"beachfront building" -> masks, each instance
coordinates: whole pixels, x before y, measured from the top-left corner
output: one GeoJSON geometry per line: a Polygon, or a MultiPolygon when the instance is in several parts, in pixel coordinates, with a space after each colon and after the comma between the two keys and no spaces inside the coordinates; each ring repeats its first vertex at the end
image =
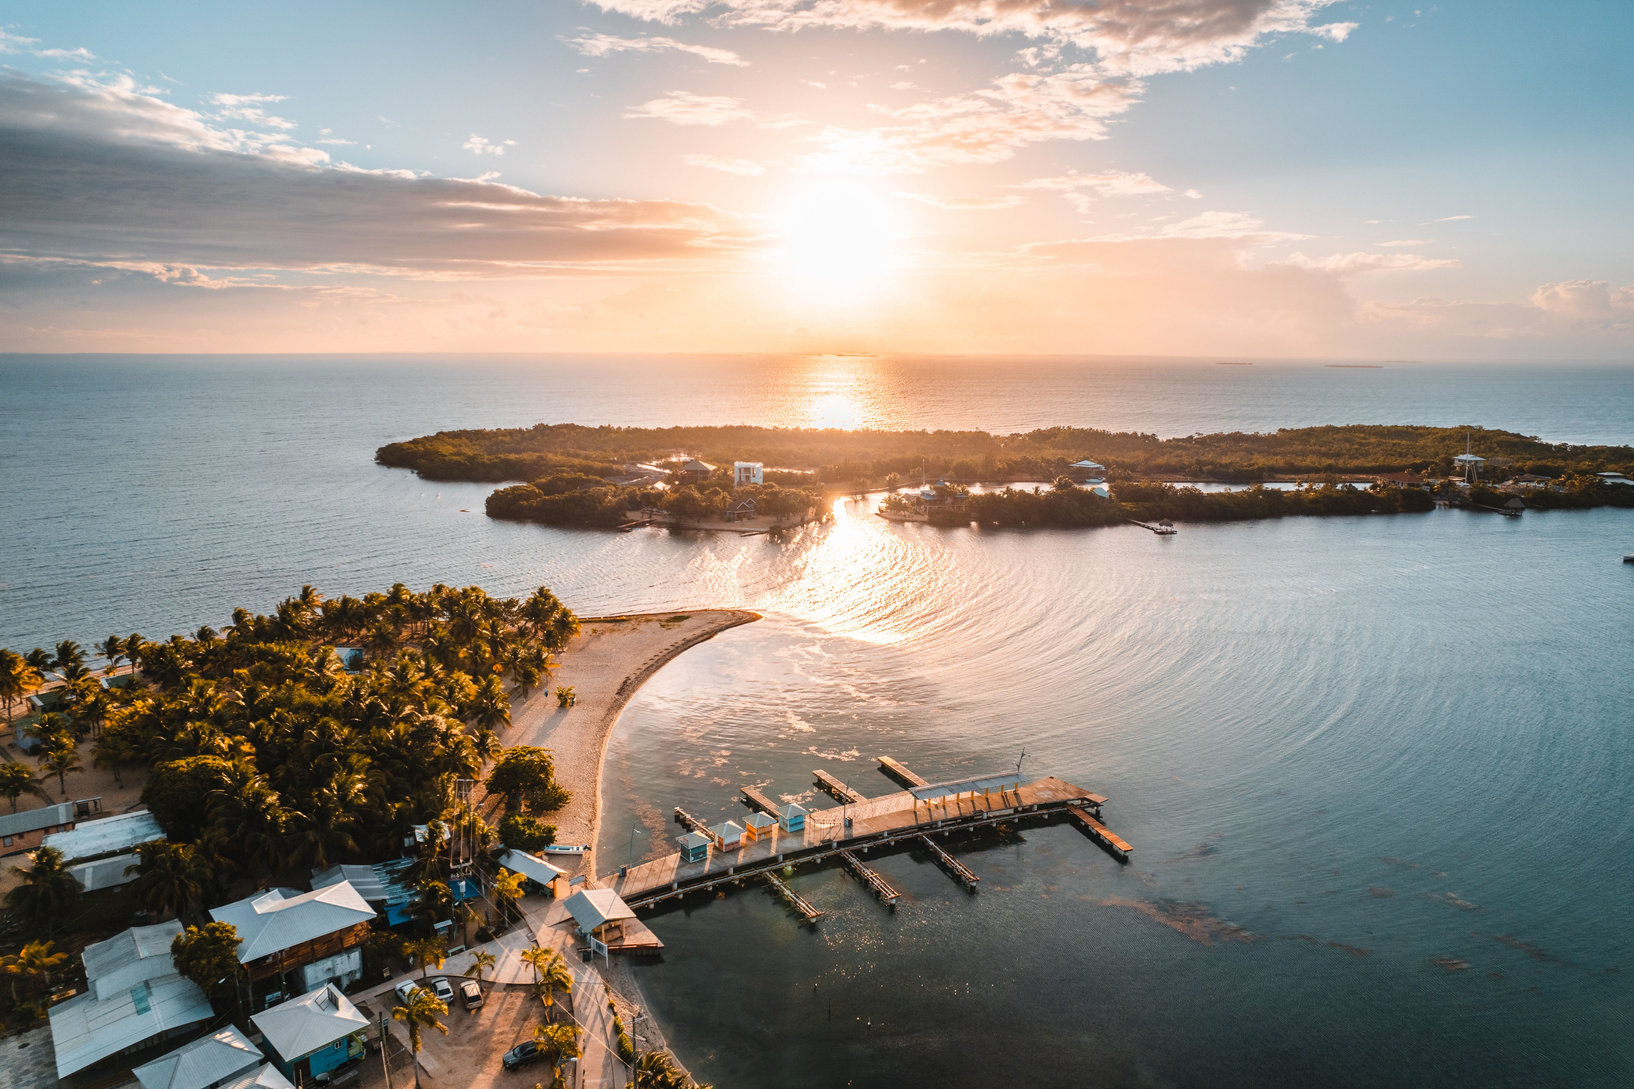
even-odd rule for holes
{"type": "Polygon", "coordinates": [[[744,498],[733,503],[723,512],[723,520],[727,522],[737,522],[754,518],[757,514],[757,501],[753,498],[744,498]]]}
{"type": "Polygon", "coordinates": [[[278,1082],[288,1086],[288,1081],[271,1068],[261,1050],[235,1028],[228,1025],[134,1069],[132,1073],[143,1089],[218,1089],[239,1084],[261,1073],[263,1067],[269,1068],[278,1082]]]}
{"type": "Polygon", "coordinates": [[[251,1021],[263,1034],[266,1046],[278,1069],[289,1079],[304,1084],[345,1064],[363,1058],[369,1022],[333,983],[325,983],[322,987],[253,1015],[251,1021]]]}
{"type": "Polygon", "coordinates": [[[215,1015],[201,988],[175,971],[170,945],[183,928],[179,920],[150,926],[130,928],[110,939],[86,946],[81,956],[88,982],[86,991],[50,1008],[49,1018],[58,1078],[62,1080],[110,1056],[142,1049],[183,1034],[215,1015]]]}
{"type": "Polygon", "coordinates": [[[706,861],[713,840],[709,837],[697,832],[690,832],[677,838],[681,846],[681,854],[683,862],[690,863],[706,861]]]}
{"type": "Polygon", "coordinates": [[[776,820],[764,813],[757,811],[749,815],[744,822],[745,834],[745,839],[752,842],[769,838],[778,825],[776,820]]]}
{"type": "Polygon", "coordinates": [[[511,849],[499,858],[500,865],[510,871],[521,874],[531,882],[546,890],[553,898],[560,898],[568,893],[569,879],[566,871],[531,853],[511,849]]]}
{"type": "Polygon", "coordinates": [[[1080,482],[1096,484],[1104,482],[1105,474],[1105,466],[1092,460],[1084,459],[1069,465],[1069,472],[1072,477],[1080,482]]]}
{"type": "Polygon", "coordinates": [[[1634,486],[1634,479],[1629,478],[1620,472],[1601,472],[1596,474],[1602,484],[1613,485],[1634,486]]]}
{"type": "Polygon", "coordinates": [[[762,462],[750,462],[736,461],[734,465],[734,474],[733,483],[735,488],[750,485],[758,486],[764,484],[764,467],[762,462]]]}
{"type": "Polygon", "coordinates": [[[684,477],[694,482],[699,482],[706,479],[716,471],[715,466],[695,458],[684,461],[677,471],[684,477]]]}
{"type": "Polygon", "coordinates": [[[362,945],[370,931],[370,922],[379,914],[347,880],[305,893],[287,889],[275,889],[211,910],[212,919],[233,924],[240,939],[239,958],[250,979],[252,1001],[272,1005],[289,993],[307,993],[330,981],[346,986],[362,975],[362,945]]]}
{"type": "Polygon", "coordinates": [[[593,951],[608,954],[608,944],[624,938],[624,923],[635,919],[637,914],[611,889],[581,889],[566,900],[564,906],[573,919],[579,933],[587,938],[593,951]]]}
{"type": "Polygon", "coordinates": [[[777,821],[778,825],[783,831],[793,833],[803,831],[807,812],[805,808],[796,803],[791,803],[782,807],[778,810],[777,821]]]}
{"type": "Polygon", "coordinates": [[[50,834],[75,827],[75,802],[64,802],[0,816],[0,855],[17,854],[40,846],[50,834]]]}
{"type": "Polygon", "coordinates": [[[716,848],[723,850],[738,850],[743,842],[745,831],[743,827],[732,821],[727,821],[709,828],[709,835],[713,838],[716,848]]]}

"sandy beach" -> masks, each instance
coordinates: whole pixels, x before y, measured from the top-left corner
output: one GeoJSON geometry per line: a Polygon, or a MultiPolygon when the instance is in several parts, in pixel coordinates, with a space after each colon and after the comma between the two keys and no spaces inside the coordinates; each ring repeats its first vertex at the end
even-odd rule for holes
{"type": "MultiPolygon", "coordinates": [[[[558,780],[573,794],[569,805],[545,818],[558,826],[557,843],[596,845],[600,822],[602,765],[608,741],[622,709],[643,683],[677,655],[725,630],[760,619],[760,614],[745,610],[708,610],[583,619],[581,631],[563,652],[547,688],[542,688],[514,706],[512,726],[503,737],[505,745],[534,745],[552,750],[558,780]],[[555,692],[561,685],[575,689],[576,703],[572,708],[560,709],[555,692]]],[[[596,869],[593,851],[585,856],[580,871],[594,881],[596,869]]],[[[571,870],[565,855],[551,860],[571,870]]]]}

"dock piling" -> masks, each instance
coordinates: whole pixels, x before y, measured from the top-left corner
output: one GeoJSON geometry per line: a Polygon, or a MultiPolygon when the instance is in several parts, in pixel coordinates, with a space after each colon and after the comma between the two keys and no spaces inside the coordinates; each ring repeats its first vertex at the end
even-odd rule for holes
{"type": "Polygon", "coordinates": [[[764,875],[769,886],[802,915],[805,921],[814,924],[824,913],[816,908],[808,901],[784,882],[781,878],[774,873],[769,872],[764,875]]]}
{"type": "Polygon", "coordinates": [[[972,890],[979,879],[976,875],[932,840],[928,834],[920,837],[921,842],[927,847],[938,862],[968,889],[972,890]]]}

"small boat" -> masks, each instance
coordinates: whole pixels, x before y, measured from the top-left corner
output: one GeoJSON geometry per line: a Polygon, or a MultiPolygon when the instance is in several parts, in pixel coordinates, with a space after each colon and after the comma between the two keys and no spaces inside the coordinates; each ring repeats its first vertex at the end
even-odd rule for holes
{"type": "Polygon", "coordinates": [[[1623,562],[1626,564],[1634,564],[1634,553],[1626,554],[1623,558],[1623,562]]]}
{"type": "Polygon", "coordinates": [[[545,853],[581,855],[591,850],[588,844],[582,845],[548,845],[541,848],[541,853],[545,853]]]}

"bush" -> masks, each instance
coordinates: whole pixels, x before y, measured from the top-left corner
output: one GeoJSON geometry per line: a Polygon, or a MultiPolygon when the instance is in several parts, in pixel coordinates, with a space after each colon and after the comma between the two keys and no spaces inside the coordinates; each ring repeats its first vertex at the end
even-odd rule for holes
{"type": "Polygon", "coordinates": [[[532,852],[554,844],[557,830],[555,825],[548,825],[531,816],[523,814],[513,814],[502,819],[499,828],[499,835],[502,843],[512,849],[532,852]]]}

